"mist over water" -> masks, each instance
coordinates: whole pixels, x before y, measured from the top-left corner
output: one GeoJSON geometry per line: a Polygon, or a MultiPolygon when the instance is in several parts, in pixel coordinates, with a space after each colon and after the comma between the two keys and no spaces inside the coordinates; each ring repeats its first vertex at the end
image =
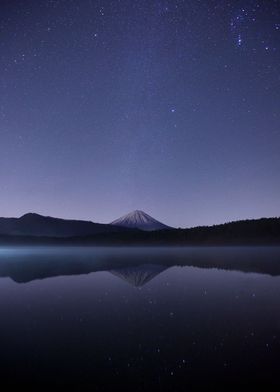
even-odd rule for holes
{"type": "Polygon", "coordinates": [[[258,248],[109,248],[55,247],[9,248],[0,248],[0,343],[2,354],[0,358],[0,374],[3,384],[78,385],[82,388],[90,385],[95,390],[109,390],[113,387],[126,389],[133,386],[133,390],[185,391],[188,387],[214,385],[279,385],[280,315],[280,249],[276,247],[258,248]]]}

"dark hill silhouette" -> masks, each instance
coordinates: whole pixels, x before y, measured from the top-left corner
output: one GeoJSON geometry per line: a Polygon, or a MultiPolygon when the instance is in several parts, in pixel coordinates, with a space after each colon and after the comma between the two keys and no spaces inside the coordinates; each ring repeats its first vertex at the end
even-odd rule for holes
{"type": "Polygon", "coordinates": [[[69,220],[40,215],[35,213],[28,213],[19,218],[0,218],[0,235],[33,236],[58,237],[87,236],[93,235],[99,233],[113,233],[126,231],[127,229],[107,224],[94,223],[90,221],[74,220],[69,220]]]}
{"type": "Polygon", "coordinates": [[[252,220],[237,221],[219,225],[198,227],[186,229],[178,229],[150,231],[145,231],[133,229],[126,229],[111,225],[105,225],[81,221],[72,221],[54,218],[42,217],[35,214],[35,216],[28,214],[19,219],[13,218],[0,218],[0,244],[36,244],[91,245],[174,245],[178,246],[191,245],[274,245],[280,245],[280,218],[264,218],[252,220]]]}

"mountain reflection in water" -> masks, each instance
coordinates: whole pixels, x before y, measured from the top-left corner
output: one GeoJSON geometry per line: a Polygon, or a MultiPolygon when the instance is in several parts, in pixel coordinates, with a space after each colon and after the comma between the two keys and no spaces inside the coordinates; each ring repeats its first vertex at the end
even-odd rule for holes
{"type": "Polygon", "coordinates": [[[9,277],[16,282],[21,283],[57,276],[77,275],[100,271],[108,271],[136,286],[140,286],[148,282],[167,268],[174,266],[193,266],[203,268],[214,268],[247,272],[253,272],[275,276],[280,275],[280,247],[215,247],[151,248],[147,247],[139,248],[126,248],[118,247],[114,248],[92,247],[12,247],[10,248],[0,248],[0,277],[9,277]]]}

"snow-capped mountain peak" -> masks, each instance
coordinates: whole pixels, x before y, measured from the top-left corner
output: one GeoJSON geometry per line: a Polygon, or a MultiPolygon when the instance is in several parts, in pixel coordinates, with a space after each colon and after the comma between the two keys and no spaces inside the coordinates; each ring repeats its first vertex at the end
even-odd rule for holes
{"type": "Polygon", "coordinates": [[[170,227],[158,221],[144,212],[140,210],[135,210],[123,216],[112,222],[110,224],[129,228],[135,228],[140,229],[146,231],[150,231],[166,229],[170,228],[170,227]]]}

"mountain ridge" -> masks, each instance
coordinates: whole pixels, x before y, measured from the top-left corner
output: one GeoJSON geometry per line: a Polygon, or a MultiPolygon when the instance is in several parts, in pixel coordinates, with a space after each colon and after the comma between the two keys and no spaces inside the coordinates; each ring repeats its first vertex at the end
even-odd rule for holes
{"type": "Polygon", "coordinates": [[[4,218],[0,217],[0,235],[6,235],[31,236],[38,237],[38,236],[55,237],[90,236],[91,235],[106,233],[122,232],[127,230],[126,228],[115,226],[109,224],[97,223],[90,221],[58,218],[54,217],[41,215],[33,212],[29,212],[17,218],[4,218]]]}
{"type": "Polygon", "coordinates": [[[198,246],[209,245],[221,246],[228,245],[254,245],[271,244],[280,245],[280,218],[269,218],[251,219],[236,221],[210,226],[201,226],[190,228],[173,228],[162,230],[152,230],[148,231],[124,227],[108,224],[100,224],[89,221],[68,220],[57,218],[47,217],[34,213],[28,213],[19,218],[0,218],[0,244],[34,244],[83,245],[100,245],[104,246],[115,245],[157,245],[155,246],[184,245],[198,246]]]}

